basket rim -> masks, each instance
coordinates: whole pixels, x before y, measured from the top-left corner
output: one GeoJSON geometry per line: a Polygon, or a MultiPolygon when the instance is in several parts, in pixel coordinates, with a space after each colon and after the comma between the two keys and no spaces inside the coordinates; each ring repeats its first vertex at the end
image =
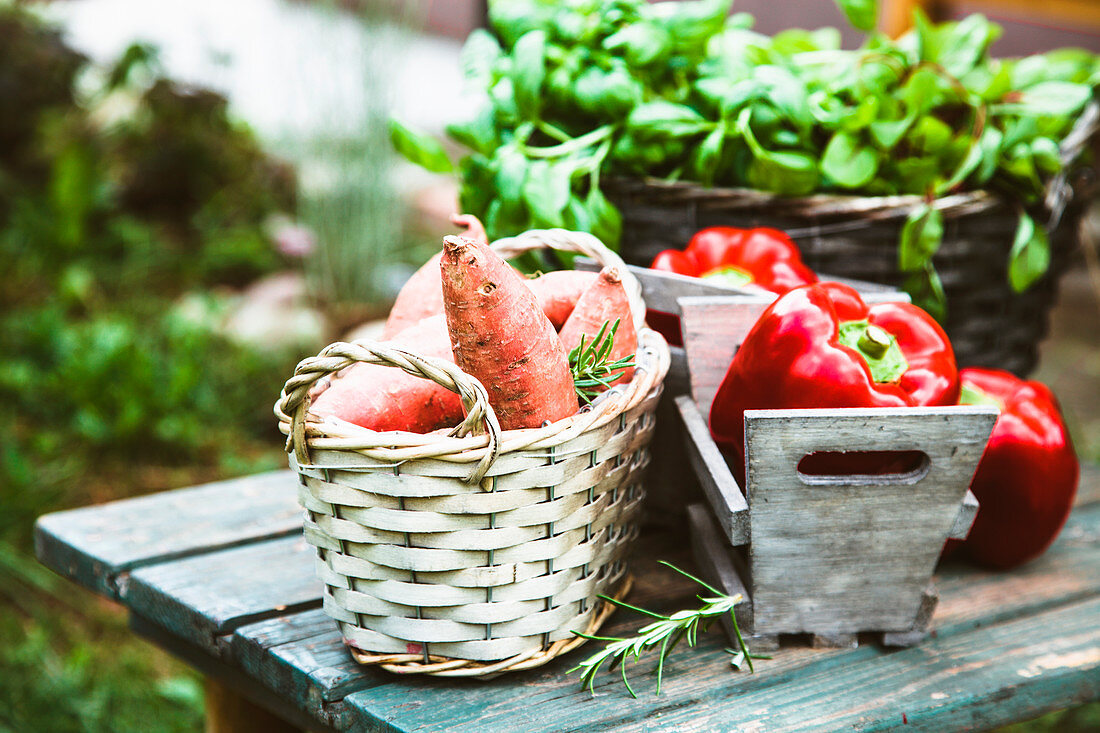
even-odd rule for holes
{"type": "Polygon", "coordinates": [[[315,357],[301,361],[273,407],[281,432],[287,435],[286,451],[295,455],[300,466],[309,467],[308,450],[314,449],[358,452],[369,458],[395,464],[425,458],[464,464],[477,463],[466,480],[470,483],[480,482],[500,455],[531,449],[552,448],[590,430],[597,429],[644,401],[660,386],[670,366],[671,354],[662,336],[644,325],[646,307],[637,278],[629,271],[621,257],[590,233],[554,229],[530,231],[492,243],[493,248],[506,258],[540,247],[581,253],[619,271],[638,333],[634,375],[630,383],[613,387],[576,414],[538,428],[501,431],[483,385],[477,379],[445,360],[424,358],[388,344],[365,341],[330,344],[315,357]],[[384,364],[433,381],[460,394],[467,411],[466,419],[453,429],[422,434],[406,431],[373,431],[330,416],[320,420],[308,411],[308,388],[324,374],[329,374],[358,361],[384,364]],[[487,428],[484,434],[475,434],[478,424],[487,428]]]}
{"type": "MultiPolygon", "coordinates": [[[[671,362],[671,353],[663,336],[644,326],[638,333],[638,348],[634,376],[628,384],[614,387],[601,395],[588,411],[582,411],[542,427],[500,430],[496,454],[500,456],[521,451],[552,448],[591,430],[600,428],[644,401],[660,388],[671,362]]],[[[311,413],[305,424],[306,447],[311,450],[325,450],[357,453],[369,458],[395,464],[425,458],[461,464],[482,462],[494,448],[487,434],[452,437],[443,429],[424,434],[407,431],[375,431],[330,416],[318,421],[311,413]]],[[[283,412],[279,416],[279,430],[292,439],[292,417],[283,412]]],[[[299,468],[308,468],[311,464],[299,464],[299,468]]]]}

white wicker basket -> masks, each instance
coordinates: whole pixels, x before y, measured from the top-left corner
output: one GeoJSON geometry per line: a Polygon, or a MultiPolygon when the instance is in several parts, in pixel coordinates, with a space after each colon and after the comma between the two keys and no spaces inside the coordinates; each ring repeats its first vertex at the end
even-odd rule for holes
{"type": "Polygon", "coordinates": [[[625,593],[627,552],[635,537],[656,407],[669,362],[669,349],[660,335],[643,326],[645,308],[638,285],[617,256],[588,234],[553,230],[532,232],[493,244],[506,258],[541,246],[582,253],[621,270],[640,337],[633,380],[608,391],[581,413],[541,428],[501,431],[482,385],[449,362],[422,358],[388,345],[367,342],[337,343],[299,364],[275,408],[301,483],[300,499],[308,515],[304,534],[318,550],[320,579],[325,583],[324,608],[337,622],[356,659],[397,672],[458,676],[482,675],[538,666],[584,641],[572,631],[594,632],[611,609],[597,596],[625,593]],[[308,390],[317,380],[359,361],[388,365],[434,381],[461,395],[468,417],[450,433],[376,432],[331,419],[321,422],[308,413],[308,390]]]}

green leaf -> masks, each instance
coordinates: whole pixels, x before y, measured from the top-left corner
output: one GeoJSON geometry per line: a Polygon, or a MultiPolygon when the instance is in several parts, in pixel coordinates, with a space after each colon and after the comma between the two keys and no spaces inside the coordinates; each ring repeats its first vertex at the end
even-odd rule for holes
{"type": "Polygon", "coordinates": [[[637,22],[623,27],[619,31],[604,39],[603,47],[608,50],[621,52],[626,60],[633,66],[646,66],[665,56],[669,48],[670,40],[668,32],[660,26],[651,23],[637,22]]]}
{"type": "Polygon", "coordinates": [[[571,193],[570,179],[572,167],[568,162],[552,163],[544,161],[532,161],[527,170],[527,175],[523,185],[523,196],[528,208],[542,226],[559,227],[564,225],[562,212],[569,200],[571,193]]]}
{"type": "Polygon", "coordinates": [[[853,27],[866,32],[873,30],[877,21],[878,7],[877,0],[836,0],[837,4],[853,27]]]}
{"type": "Polygon", "coordinates": [[[700,145],[696,149],[692,157],[692,169],[696,178],[705,185],[709,186],[713,185],[721,159],[722,151],[727,132],[725,125],[720,125],[710,132],[700,145]]]}
{"type": "Polygon", "coordinates": [[[985,182],[995,167],[1000,151],[1000,147],[1003,136],[1001,132],[995,128],[990,126],[983,130],[981,137],[976,141],[972,141],[968,151],[964,159],[950,178],[936,188],[939,193],[950,191],[967,179],[974,171],[979,170],[978,181],[985,182]]]}
{"type": "Polygon", "coordinates": [[[411,162],[433,172],[442,173],[448,173],[453,171],[453,165],[439,141],[432,137],[409,129],[395,119],[391,119],[389,124],[390,140],[396,151],[411,162]]]}
{"type": "Polygon", "coordinates": [[[910,294],[913,303],[927,312],[940,322],[944,322],[947,311],[946,295],[940,278],[932,263],[928,262],[924,267],[908,275],[903,283],[903,289],[910,294]]]}
{"type": "Polygon", "coordinates": [[[1067,117],[1076,113],[1093,95],[1092,86],[1060,81],[1043,81],[1019,92],[1015,100],[997,105],[993,109],[999,113],[1010,113],[1024,115],[1067,117]]]}
{"type": "Polygon", "coordinates": [[[926,202],[911,211],[902,227],[898,251],[898,264],[901,271],[912,272],[920,270],[930,263],[933,256],[941,244],[943,235],[943,215],[938,209],[934,209],[926,202]]]}
{"type": "Polygon", "coordinates": [[[541,98],[540,93],[545,74],[546,34],[541,30],[531,30],[519,38],[513,50],[513,59],[512,76],[516,104],[521,114],[528,118],[537,117],[540,107],[541,98]]]}
{"type": "Polygon", "coordinates": [[[503,54],[499,44],[495,37],[488,31],[482,28],[477,28],[471,32],[463,46],[460,57],[460,65],[465,79],[473,86],[480,89],[488,88],[492,77],[494,66],[503,54]]]}
{"type": "Polygon", "coordinates": [[[988,47],[1001,33],[1000,27],[991,23],[981,14],[973,13],[956,23],[946,23],[939,29],[939,51],[938,58],[932,60],[940,64],[946,72],[957,79],[970,72],[985,54],[988,47]]]}
{"type": "Polygon", "coordinates": [[[954,132],[951,127],[934,116],[926,116],[919,119],[910,131],[908,137],[909,143],[922,152],[933,154],[937,153],[950,143],[954,132]]]}
{"type": "Polygon", "coordinates": [[[622,231],[622,216],[618,209],[609,201],[598,187],[591,187],[585,203],[585,208],[589,213],[591,224],[589,231],[609,247],[617,250],[622,231]]]}
{"type": "Polygon", "coordinates": [[[895,120],[878,120],[870,123],[869,128],[871,136],[878,146],[884,150],[888,151],[895,147],[909,129],[916,118],[916,111],[910,111],[905,117],[895,120]]]}
{"type": "Polygon", "coordinates": [[[855,136],[847,132],[837,132],[827,145],[821,160],[821,172],[838,185],[847,188],[858,188],[869,182],[878,170],[878,158],[874,151],[860,144],[855,136]]]}
{"type": "Polygon", "coordinates": [[[640,137],[647,138],[677,137],[697,134],[706,130],[713,123],[708,123],[700,114],[690,107],[661,100],[640,104],[632,110],[627,120],[627,130],[640,137]]]}
{"type": "Polygon", "coordinates": [[[499,144],[500,140],[493,113],[492,107],[486,104],[479,108],[473,117],[465,121],[448,124],[445,129],[449,137],[459,143],[483,155],[489,156],[499,144]]]}
{"type": "Polygon", "coordinates": [[[1047,272],[1050,262],[1050,249],[1048,237],[1044,228],[1038,226],[1027,212],[1021,212],[1011,251],[1010,250],[1008,272],[1010,285],[1018,293],[1028,289],[1047,272]]]}

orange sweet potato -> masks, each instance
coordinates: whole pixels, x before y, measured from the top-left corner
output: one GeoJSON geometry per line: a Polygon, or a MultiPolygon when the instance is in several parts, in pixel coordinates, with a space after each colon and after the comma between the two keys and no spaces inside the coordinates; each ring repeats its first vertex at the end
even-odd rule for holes
{"type": "MultiPolygon", "coordinates": [[[[618,271],[614,268],[605,267],[596,279],[582,294],[560,332],[559,336],[567,353],[579,345],[583,334],[587,343],[593,339],[606,322],[611,329],[617,319],[619,324],[614,337],[614,342],[608,361],[615,361],[634,354],[637,349],[637,336],[632,317],[629,301],[618,271]]],[[[633,375],[633,368],[627,368],[613,383],[625,383],[630,381],[633,375]]]]}
{"type": "MultiPolygon", "coordinates": [[[[383,337],[388,339],[424,319],[443,312],[443,298],[440,279],[440,254],[436,254],[415,272],[399,291],[384,328],[383,337]]],[[[488,242],[483,226],[476,216],[455,214],[450,219],[455,225],[466,227],[465,235],[487,244],[488,242]]]]}
{"type": "MultiPolygon", "coordinates": [[[[458,395],[429,380],[411,375],[396,367],[358,363],[341,372],[314,399],[309,410],[318,417],[331,415],[360,426],[379,431],[398,430],[425,433],[441,427],[457,424],[463,418],[463,409],[458,395]]],[[[421,356],[435,357],[453,361],[445,317],[441,314],[423,320],[394,337],[389,343],[421,356]]]]}
{"type": "Polygon", "coordinates": [[[571,314],[581,295],[596,279],[596,273],[578,271],[564,270],[546,273],[536,278],[526,280],[527,285],[535,295],[543,310],[555,328],[560,329],[571,314]]]}
{"type": "Polygon", "coordinates": [[[486,388],[502,429],[535,427],[567,417],[577,411],[578,403],[565,350],[555,330],[521,275],[485,244],[467,237],[445,237],[441,265],[445,312],[456,364],[466,372],[479,379],[486,388]]]}

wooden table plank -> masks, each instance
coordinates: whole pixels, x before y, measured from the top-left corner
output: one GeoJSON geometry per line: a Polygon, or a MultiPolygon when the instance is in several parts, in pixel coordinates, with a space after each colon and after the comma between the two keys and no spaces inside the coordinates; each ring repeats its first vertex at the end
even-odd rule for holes
{"type": "Polygon", "coordinates": [[[67,578],[109,597],[122,598],[127,592],[127,574],[136,568],[263,539],[300,533],[303,520],[297,502],[297,479],[291,471],[277,471],[40,516],[35,526],[35,549],[39,561],[67,578]]]}
{"type": "Polygon", "coordinates": [[[217,652],[220,638],[245,624],[321,605],[322,586],[314,575],[315,550],[300,536],[263,541],[193,557],[140,568],[132,573],[126,603],[133,613],[161,624],[166,629],[208,651],[217,652]]]}
{"type": "MultiPolygon", "coordinates": [[[[687,731],[739,727],[772,731],[890,730],[906,725],[916,730],[987,729],[1100,697],[1100,597],[1030,617],[931,640],[917,647],[880,655],[856,665],[808,670],[785,682],[743,691],[720,686],[699,705],[667,711],[661,718],[660,729],[687,731]]],[[[623,717],[618,720],[602,718],[598,727],[585,729],[654,730],[649,721],[623,717]]],[[[565,720],[561,730],[585,728],[582,720],[565,720]]]]}
{"type": "MultiPolygon", "coordinates": [[[[639,722],[682,708],[709,705],[715,690],[736,689],[740,694],[797,681],[810,674],[841,674],[847,668],[857,669],[892,654],[869,644],[853,650],[819,650],[789,645],[775,653],[773,660],[759,662],[754,676],[730,670],[724,639],[708,633],[694,652],[679,651],[666,666],[664,689],[660,698],[653,698],[652,659],[630,667],[641,701],[631,701],[617,675],[601,674],[594,699],[578,689],[576,677],[565,675],[566,670],[589,653],[582,649],[544,669],[478,684],[430,680],[396,680],[386,685],[349,696],[345,702],[365,727],[400,721],[395,730],[444,729],[448,727],[493,730],[536,725],[574,707],[583,710],[583,719],[591,721],[614,720],[623,725],[622,708],[636,709],[639,722]],[[521,690],[519,706],[508,689],[521,690]]],[[[1012,573],[991,573],[956,563],[946,566],[937,581],[943,600],[932,623],[938,637],[916,647],[911,662],[920,668],[921,652],[930,642],[953,638],[996,623],[1024,623],[1045,612],[1055,612],[1067,604],[1100,597],[1100,505],[1076,508],[1059,541],[1040,559],[1012,573]]],[[[618,623],[635,630],[643,621],[625,616],[618,623]]],[[[1047,636],[1060,633],[1052,627],[1047,636]]]]}

